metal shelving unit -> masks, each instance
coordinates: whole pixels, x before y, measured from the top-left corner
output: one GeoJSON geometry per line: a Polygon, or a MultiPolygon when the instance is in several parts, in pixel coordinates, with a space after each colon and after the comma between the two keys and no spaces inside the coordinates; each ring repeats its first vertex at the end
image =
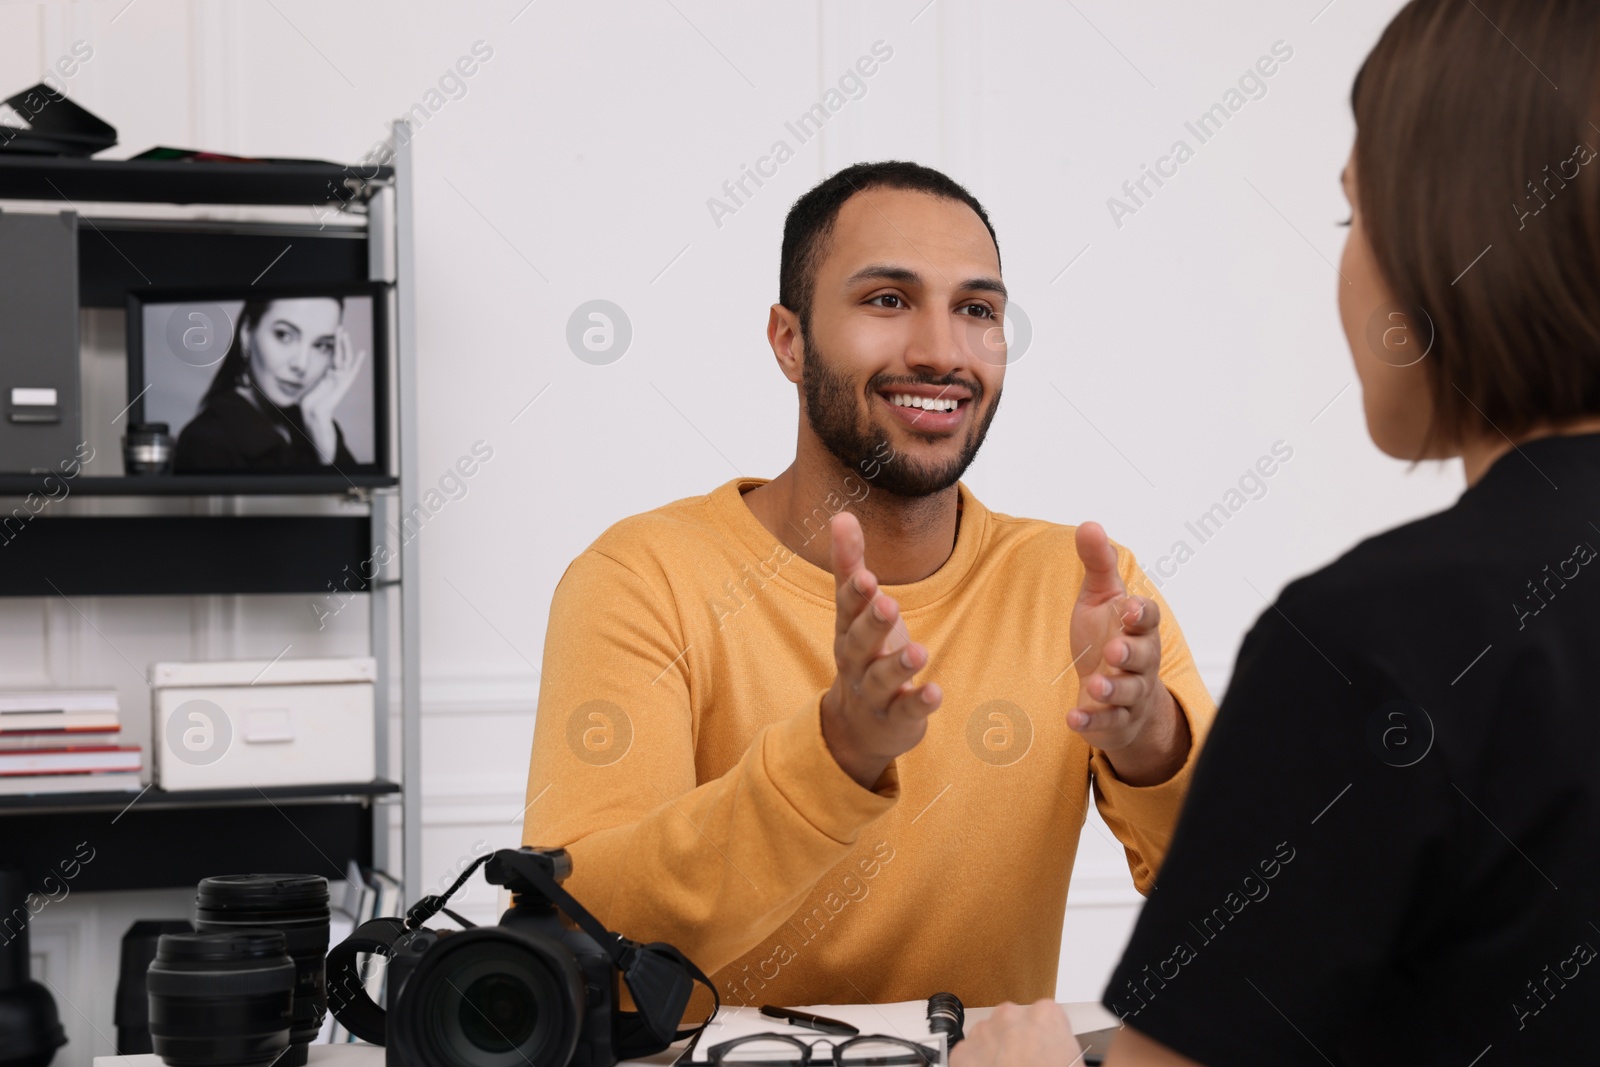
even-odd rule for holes
{"type": "MultiPolygon", "coordinates": [[[[356,168],[322,163],[261,164],[0,157],[0,200],[42,200],[79,213],[80,305],[123,308],[130,287],[249,284],[288,237],[300,253],[274,268],[274,282],[384,281],[390,290],[394,470],[382,475],[184,476],[79,477],[71,483],[74,495],[235,500],[255,496],[349,499],[366,503],[366,515],[192,514],[39,516],[6,549],[0,596],[315,593],[375,558],[391,524],[417,507],[416,374],[410,134],[403,120],[396,120],[394,165],[356,168]],[[101,214],[118,204],[307,207],[308,222],[242,221],[101,214]],[[311,211],[330,212],[338,204],[340,225],[324,226],[311,211]]],[[[201,876],[192,853],[208,868],[313,870],[352,859],[390,869],[388,807],[377,800],[398,794],[402,818],[403,874],[408,898],[421,885],[420,680],[417,543],[391,544],[400,559],[372,580],[346,586],[370,599],[370,644],[376,665],[376,781],[343,785],[173,793],[0,796],[0,833],[7,862],[45,870],[60,857],[61,844],[90,834],[128,862],[96,864],[95,889],[191,885],[201,876]],[[389,719],[398,704],[401,722],[401,784],[391,781],[389,719]]],[[[38,491],[39,476],[0,475],[0,499],[38,491]]]]}
{"type": "MultiPolygon", "coordinates": [[[[215,475],[192,474],[186,475],[114,476],[81,476],[71,481],[71,492],[80,495],[115,496],[219,496],[280,495],[318,495],[397,487],[398,479],[392,476],[361,474],[215,475]]],[[[0,496],[21,496],[31,492],[48,492],[45,476],[0,475],[0,496]]],[[[61,479],[51,474],[56,483],[61,479]]]]}
{"type": "Polygon", "coordinates": [[[372,862],[376,836],[387,828],[372,818],[376,798],[401,793],[397,782],[379,780],[336,785],[167,792],[153,787],[138,795],[113,792],[0,797],[0,827],[25,824],[27,832],[7,842],[6,862],[26,870],[48,870],[81,841],[94,848],[94,862],[83,867],[73,888],[94,891],[192,887],[203,877],[227,871],[280,870],[321,872],[330,860],[372,862]]]}

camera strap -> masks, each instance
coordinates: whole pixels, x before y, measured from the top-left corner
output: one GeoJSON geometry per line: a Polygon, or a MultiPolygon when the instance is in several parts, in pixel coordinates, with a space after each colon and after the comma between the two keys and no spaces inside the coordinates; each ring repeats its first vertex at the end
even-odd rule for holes
{"type": "Polygon", "coordinates": [[[407,911],[406,926],[417,931],[442,910],[451,896],[483,865],[495,858],[535,887],[599,945],[620,972],[638,1012],[618,1012],[617,1049],[623,1059],[649,1055],[667,1048],[672,1042],[698,1035],[712,1020],[721,1004],[715,986],[702,970],[678,949],[663,942],[640,944],[607,929],[531,856],[508,849],[478,857],[443,894],[426,896],[407,911]],[[677,1029],[697,981],[713,994],[713,1010],[700,1025],[677,1029]]]}
{"type": "Polygon", "coordinates": [[[638,1010],[634,1013],[619,1013],[618,1052],[625,1060],[663,1050],[674,1041],[696,1036],[712,1021],[721,1003],[714,985],[704,972],[677,948],[662,942],[641,944],[608,930],[532,858],[518,853],[502,854],[503,861],[532,883],[604,949],[620,972],[638,1010]],[[677,1028],[697,980],[713,994],[713,1009],[699,1026],[677,1028]]]}
{"type": "Polygon", "coordinates": [[[386,1038],[386,1018],[384,1010],[372,1001],[357,965],[357,953],[375,954],[392,958],[403,941],[416,934],[396,917],[379,917],[364,923],[347,938],[331,949],[326,958],[326,989],[329,1007],[337,1020],[353,1035],[371,1044],[384,1045],[386,1038]]]}

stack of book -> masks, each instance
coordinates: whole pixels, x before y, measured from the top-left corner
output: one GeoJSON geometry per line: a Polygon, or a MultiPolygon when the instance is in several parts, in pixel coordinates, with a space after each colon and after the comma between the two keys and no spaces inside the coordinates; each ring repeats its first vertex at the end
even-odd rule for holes
{"type": "Polygon", "coordinates": [[[140,747],[122,743],[118,694],[115,690],[81,691],[0,692],[0,795],[118,791],[138,791],[141,787],[142,753],[140,747]]]}

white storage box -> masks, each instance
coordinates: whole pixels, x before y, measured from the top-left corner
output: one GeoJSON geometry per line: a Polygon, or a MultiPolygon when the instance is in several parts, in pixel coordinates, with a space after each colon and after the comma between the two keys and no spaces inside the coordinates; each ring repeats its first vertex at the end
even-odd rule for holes
{"type": "Polygon", "coordinates": [[[166,791],[367,782],[375,778],[374,709],[375,660],[369,658],[153,664],[150,670],[153,715],[151,740],[156,784],[166,791]]]}

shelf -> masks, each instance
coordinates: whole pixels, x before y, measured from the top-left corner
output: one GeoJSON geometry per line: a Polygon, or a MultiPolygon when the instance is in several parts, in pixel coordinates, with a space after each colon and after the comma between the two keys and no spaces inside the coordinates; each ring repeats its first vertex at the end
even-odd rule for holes
{"type": "Polygon", "coordinates": [[[116,160],[0,155],[0,199],[179,204],[275,205],[313,205],[366,197],[372,186],[393,180],[392,167],[349,167],[332,163],[201,163],[178,161],[116,160]]]}
{"type": "Polygon", "coordinates": [[[49,516],[19,520],[16,508],[8,516],[0,512],[0,534],[7,565],[0,569],[0,596],[205,595],[308,593],[323,598],[335,590],[367,592],[372,553],[370,516],[49,516]]]}
{"type": "Polygon", "coordinates": [[[160,475],[64,478],[45,475],[0,475],[0,497],[25,496],[29,493],[46,494],[52,490],[59,494],[58,482],[66,485],[72,495],[121,496],[234,496],[257,495],[343,495],[354,489],[374,489],[394,487],[399,483],[393,476],[360,474],[315,474],[210,475],[160,475]],[[47,478],[55,478],[49,485],[44,484],[47,478]]]}
{"type": "Polygon", "coordinates": [[[78,231],[80,306],[125,309],[129,290],[150,287],[185,288],[236,288],[243,292],[271,266],[266,279],[275,285],[313,286],[364,281],[370,277],[366,229],[330,226],[319,232],[315,226],[234,225],[202,227],[186,222],[163,229],[151,220],[85,219],[78,231]]]}
{"type": "Polygon", "coordinates": [[[0,798],[0,853],[34,886],[87,846],[93,859],[81,865],[71,885],[73,892],[188,887],[209,875],[266,871],[302,872],[340,879],[349,860],[370,866],[373,856],[373,800],[401,790],[396,783],[380,780],[339,785],[215,790],[174,793],[151,789],[143,793],[66,794],[0,798]]]}
{"type": "Polygon", "coordinates": [[[266,805],[278,802],[317,798],[365,798],[400,793],[400,784],[391,781],[376,780],[367,782],[204,790],[168,791],[153,786],[142,793],[129,791],[15,795],[0,795],[0,818],[8,811],[47,809],[102,809],[122,812],[137,798],[137,806],[143,808],[178,808],[208,805],[244,803],[266,805]]]}

